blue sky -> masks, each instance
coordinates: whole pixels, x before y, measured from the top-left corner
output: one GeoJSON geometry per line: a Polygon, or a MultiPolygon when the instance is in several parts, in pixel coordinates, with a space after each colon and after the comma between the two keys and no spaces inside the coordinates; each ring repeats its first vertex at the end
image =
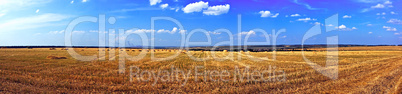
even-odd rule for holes
{"type": "MultiPolygon", "coordinates": [[[[252,29],[261,29],[269,35],[271,44],[273,43],[272,30],[286,29],[286,32],[280,33],[276,39],[276,44],[300,44],[305,33],[313,26],[319,25],[323,28],[336,28],[337,30],[333,32],[327,32],[307,40],[308,44],[325,44],[326,37],[335,35],[339,36],[339,44],[369,44],[367,45],[383,44],[393,45],[402,43],[402,1],[398,0],[287,0],[185,0],[80,0],[0,0],[0,45],[5,46],[48,45],[61,46],[65,45],[65,41],[64,32],[68,24],[73,20],[80,17],[87,16],[99,17],[102,14],[106,16],[106,22],[112,17],[116,19],[114,24],[106,23],[105,30],[114,29],[114,30],[123,29],[127,32],[142,32],[149,36],[147,40],[154,41],[156,46],[180,46],[182,33],[188,37],[190,41],[206,41],[208,37],[203,33],[195,33],[190,37],[187,35],[195,29],[202,29],[206,31],[211,38],[211,44],[198,44],[201,45],[210,46],[233,39],[236,46],[238,40],[244,41],[245,35],[250,34],[248,41],[255,42],[262,42],[266,39],[261,32],[256,32],[252,29]],[[151,28],[151,17],[167,17],[177,20],[183,27],[181,30],[173,21],[161,20],[155,21],[155,29],[151,28]],[[335,14],[339,15],[337,25],[329,24],[325,24],[325,19],[335,14]],[[225,29],[230,30],[231,34],[216,32],[219,29],[225,29]],[[241,15],[241,30],[238,30],[238,15],[241,15]],[[151,32],[155,32],[155,37],[151,38],[151,32]]],[[[86,22],[75,26],[72,36],[73,45],[80,46],[97,46],[99,41],[98,37],[99,33],[98,26],[99,23],[86,22]]],[[[107,37],[109,41],[125,38],[126,45],[131,46],[141,46],[142,43],[137,35],[131,35],[127,37],[116,36],[116,38],[107,37]]],[[[106,32],[107,36],[114,34],[110,32],[106,32]]],[[[267,43],[256,43],[256,45],[263,45],[267,43]]]]}

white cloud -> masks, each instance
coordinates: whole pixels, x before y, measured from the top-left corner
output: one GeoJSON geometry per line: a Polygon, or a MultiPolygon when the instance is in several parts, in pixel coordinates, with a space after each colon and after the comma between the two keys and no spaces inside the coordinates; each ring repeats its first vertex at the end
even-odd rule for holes
{"type": "Polygon", "coordinates": [[[184,34],[185,34],[187,30],[179,30],[179,33],[184,34]]]}
{"type": "Polygon", "coordinates": [[[348,28],[344,25],[343,24],[337,27],[334,27],[339,29],[339,31],[350,31],[358,29],[356,27],[348,28]]]}
{"type": "Polygon", "coordinates": [[[163,1],[161,0],[149,0],[150,2],[151,7],[152,6],[157,4],[163,1]]]}
{"type": "Polygon", "coordinates": [[[273,14],[269,11],[261,11],[258,13],[262,15],[259,17],[269,17],[276,18],[279,14],[280,13],[273,14]]]}
{"type": "Polygon", "coordinates": [[[368,34],[372,34],[372,32],[368,32],[368,34]]]}
{"type": "Polygon", "coordinates": [[[317,19],[305,18],[299,18],[301,19],[297,19],[297,21],[305,21],[303,22],[311,21],[315,21],[317,19]]]}
{"type": "Polygon", "coordinates": [[[208,31],[208,34],[218,35],[222,33],[219,32],[214,32],[208,31]]]}
{"type": "Polygon", "coordinates": [[[371,24],[367,24],[367,26],[374,26],[371,24]]]}
{"type": "Polygon", "coordinates": [[[203,11],[203,14],[210,15],[218,15],[228,13],[229,9],[230,9],[230,5],[228,4],[224,4],[226,5],[219,5],[208,7],[208,9],[203,11]]]}
{"type": "Polygon", "coordinates": [[[394,33],[394,35],[401,35],[401,33],[394,33]]]}
{"type": "Polygon", "coordinates": [[[49,34],[61,34],[65,32],[66,31],[63,30],[59,31],[50,31],[49,34]]]}
{"type": "Polygon", "coordinates": [[[320,25],[322,23],[317,22],[313,23],[316,25],[320,25]]]}
{"type": "Polygon", "coordinates": [[[371,8],[384,8],[386,7],[382,4],[378,4],[374,6],[371,6],[371,8]]]}
{"type": "Polygon", "coordinates": [[[9,31],[20,30],[36,28],[42,27],[53,26],[58,25],[54,23],[57,22],[58,22],[66,19],[71,17],[72,16],[58,14],[54,14],[48,13],[49,14],[45,14],[28,17],[18,18],[9,20],[2,23],[0,23],[0,31],[9,31]]]}
{"type": "Polygon", "coordinates": [[[341,29],[346,29],[346,26],[344,25],[342,25],[337,28],[341,29]]]}
{"type": "Polygon", "coordinates": [[[178,28],[174,27],[171,32],[177,32],[178,28]]]}
{"type": "Polygon", "coordinates": [[[83,3],[87,2],[87,0],[82,0],[83,3]]]}
{"type": "MultiPolygon", "coordinates": [[[[366,12],[376,9],[386,8],[390,8],[393,7],[392,2],[388,1],[383,2],[385,3],[379,3],[375,5],[370,7],[371,8],[366,8],[361,11],[362,12],[366,12]]],[[[378,0],[377,1],[378,3],[378,0]]]]}
{"type": "Polygon", "coordinates": [[[390,27],[386,26],[383,26],[384,29],[386,29],[386,31],[397,31],[397,29],[395,28],[390,27]]]}
{"type": "Polygon", "coordinates": [[[161,7],[160,8],[164,9],[168,7],[168,4],[163,4],[159,6],[161,7]]]}
{"type": "Polygon", "coordinates": [[[242,32],[241,32],[237,35],[255,35],[257,33],[255,31],[251,30],[250,31],[246,32],[248,31],[242,32]]]}
{"type": "Polygon", "coordinates": [[[330,24],[325,26],[330,26],[330,27],[335,25],[330,24]]]}
{"type": "Polygon", "coordinates": [[[38,9],[34,12],[38,13],[40,10],[38,9]]]}
{"type": "Polygon", "coordinates": [[[125,32],[130,33],[149,33],[157,31],[155,32],[157,33],[167,33],[174,34],[178,31],[180,33],[184,33],[187,31],[185,30],[181,30],[176,27],[175,27],[170,31],[171,30],[161,29],[157,30],[149,29],[134,29],[128,30],[125,32]]]}
{"type": "Polygon", "coordinates": [[[389,13],[394,14],[398,14],[392,11],[389,13]]]}
{"type": "Polygon", "coordinates": [[[72,34],[81,34],[85,33],[85,31],[73,31],[72,34]]]}
{"type": "Polygon", "coordinates": [[[293,14],[289,16],[293,17],[297,17],[302,15],[299,14],[293,14]]]}
{"type": "Polygon", "coordinates": [[[208,8],[208,2],[198,1],[200,2],[191,3],[187,5],[182,9],[184,12],[185,13],[200,12],[205,8],[208,8]]]}
{"type": "Polygon", "coordinates": [[[72,4],[74,3],[74,0],[73,0],[69,3],[72,4]]]}
{"type": "Polygon", "coordinates": [[[402,21],[397,19],[389,19],[391,20],[387,21],[387,23],[398,24],[402,24],[402,21]]]}
{"type": "Polygon", "coordinates": [[[343,18],[351,18],[353,16],[345,15],[344,14],[343,18]]]}
{"type": "Polygon", "coordinates": [[[391,4],[393,3],[389,1],[385,1],[387,2],[384,2],[384,4],[391,4]]]}

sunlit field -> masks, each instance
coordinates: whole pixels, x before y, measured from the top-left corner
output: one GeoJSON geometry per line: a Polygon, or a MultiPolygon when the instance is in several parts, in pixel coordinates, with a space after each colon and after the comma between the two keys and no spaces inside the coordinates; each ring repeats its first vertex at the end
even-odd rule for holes
{"type": "MultiPolygon", "coordinates": [[[[100,50],[97,48],[75,48],[66,49],[58,48],[54,49],[44,48],[35,48],[31,49],[23,48],[0,48],[0,93],[77,93],[81,92],[110,93],[239,93],[243,92],[248,93],[360,93],[402,93],[402,46],[378,46],[376,47],[343,47],[339,48],[338,79],[331,79],[323,75],[312,68],[303,59],[301,51],[252,52],[234,52],[218,51],[214,52],[206,51],[181,51],[173,49],[157,49],[153,50],[133,49],[105,49],[105,56],[101,56],[91,61],[81,61],[74,58],[66,51],[73,50],[82,55],[98,55],[100,50]],[[124,73],[119,73],[119,53],[124,52],[134,57],[143,51],[147,53],[145,57],[137,61],[125,60],[125,68],[124,73]],[[140,77],[138,75],[130,74],[138,71],[131,66],[135,66],[142,71],[146,70],[150,73],[171,75],[167,77],[145,73],[140,77]],[[158,58],[168,57],[180,52],[180,55],[172,59],[156,61],[151,59],[151,52],[158,58]],[[171,76],[174,70],[182,70],[183,73],[175,73],[175,77],[171,76]],[[188,56],[190,55],[196,58],[202,58],[206,60],[195,60],[188,56]],[[155,80],[156,76],[163,78],[168,81],[155,80]],[[262,71],[265,70],[271,70],[259,75],[256,71],[262,71]],[[233,75],[236,71],[240,69],[241,75],[233,75]],[[247,74],[242,72],[246,70],[250,71],[247,74]],[[197,76],[196,73],[206,73],[197,76]],[[114,51],[114,54],[109,54],[110,51],[114,51]],[[249,77],[255,80],[246,80],[249,77]],[[168,72],[160,72],[164,70],[168,72]],[[246,55],[249,54],[254,57],[246,55]]],[[[309,51],[305,52],[305,57],[321,66],[325,66],[326,54],[325,48],[317,48],[316,51],[309,51]]]]}

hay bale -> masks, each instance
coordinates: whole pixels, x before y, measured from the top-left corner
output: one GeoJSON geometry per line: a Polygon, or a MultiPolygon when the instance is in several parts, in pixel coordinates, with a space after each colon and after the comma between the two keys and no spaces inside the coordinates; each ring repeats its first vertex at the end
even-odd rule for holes
{"type": "Polygon", "coordinates": [[[227,50],[223,50],[223,52],[229,52],[227,50]]]}
{"type": "Polygon", "coordinates": [[[168,50],[168,52],[171,52],[171,50],[168,50]]]}
{"type": "Polygon", "coordinates": [[[81,51],[84,51],[84,49],[81,49],[81,51]]]}
{"type": "Polygon", "coordinates": [[[49,50],[56,50],[56,48],[49,48],[49,50]]]}
{"type": "Polygon", "coordinates": [[[66,57],[58,56],[54,56],[51,55],[46,57],[48,59],[68,59],[66,57]]]}

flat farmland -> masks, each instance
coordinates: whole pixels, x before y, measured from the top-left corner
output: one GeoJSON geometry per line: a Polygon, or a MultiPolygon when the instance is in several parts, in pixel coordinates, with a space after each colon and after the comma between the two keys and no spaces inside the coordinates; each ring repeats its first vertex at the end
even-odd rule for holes
{"type": "MultiPolygon", "coordinates": [[[[305,60],[301,51],[254,52],[232,52],[218,51],[214,52],[206,51],[183,51],[172,49],[157,49],[153,50],[141,49],[119,49],[77,48],[62,49],[36,48],[31,49],[23,48],[0,48],[0,93],[77,93],[81,92],[88,93],[239,93],[243,92],[252,93],[364,93],[402,93],[402,46],[377,46],[375,47],[340,47],[336,59],[337,75],[335,79],[326,76],[314,69],[305,60]],[[95,58],[91,58],[87,61],[78,60],[68,53],[69,50],[74,51],[81,55],[85,56],[96,55],[95,58]],[[170,56],[175,56],[170,59],[153,60],[153,58],[165,58],[170,56]],[[64,57],[66,58],[53,59],[48,57],[53,57],[64,57]],[[132,56],[145,55],[142,57],[134,57],[132,56]],[[122,53],[127,55],[122,56],[122,53]]],[[[321,66],[326,66],[326,62],[329,53],[323,48],[317,48],[316,51],[308,51],[304,52],[304,57],[314,63],[321,66]]]]}

